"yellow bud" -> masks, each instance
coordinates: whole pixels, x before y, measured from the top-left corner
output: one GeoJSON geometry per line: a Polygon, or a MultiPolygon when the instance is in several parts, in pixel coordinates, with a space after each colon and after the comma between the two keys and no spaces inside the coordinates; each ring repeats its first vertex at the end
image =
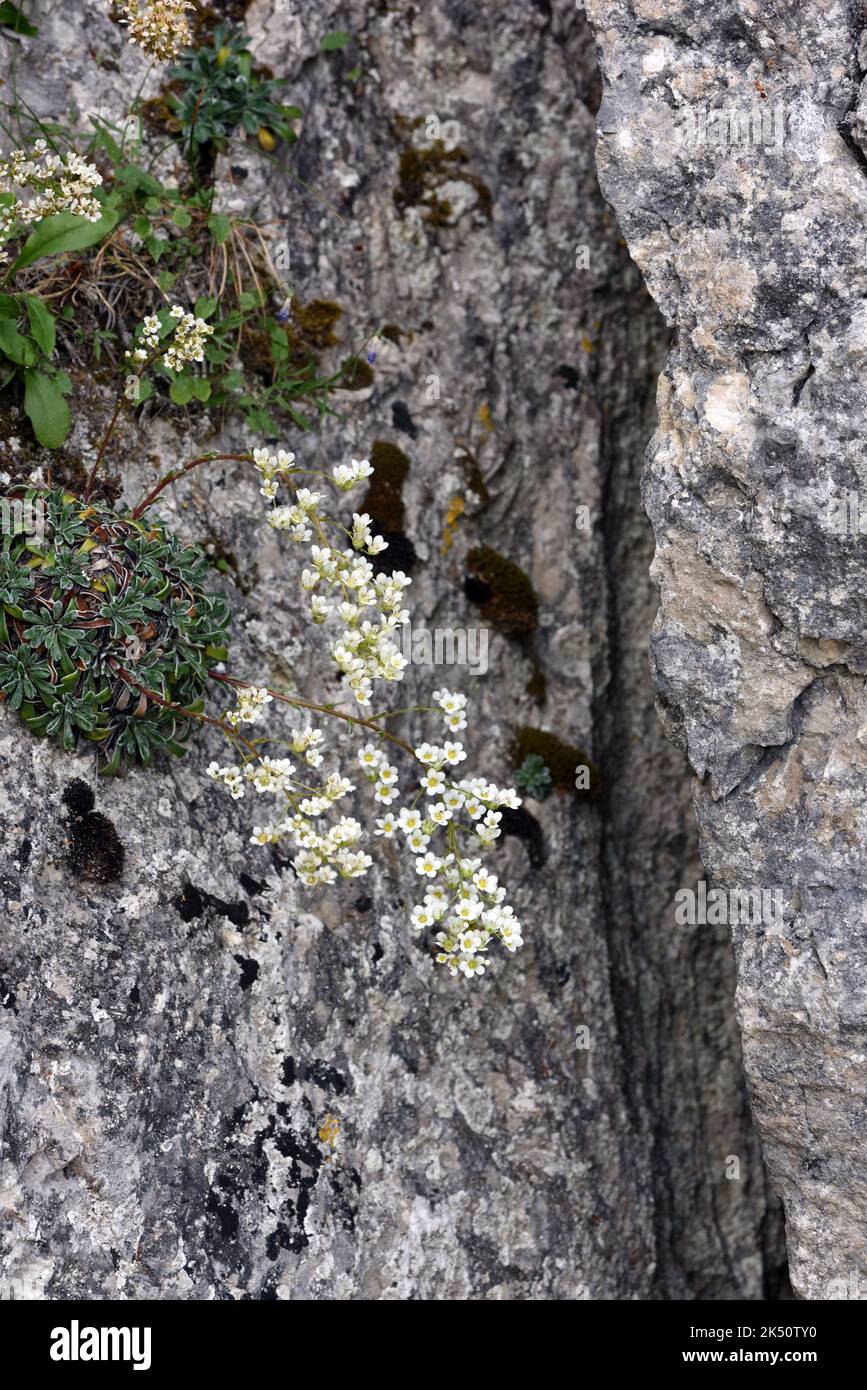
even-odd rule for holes
{"type": "Polygon", "coordinates": [[[261,147],[267,151],[272,151],[276,146],[276,139],[272,132],[262,125],[258,130],[257,135],[258,141],[261,147]]]}
{"type": "Polygon", "coordinates": [[[227,60],[231,55],[231,49],[224,45],[219,49],[216,61],[218,66],[223,66],[227,60]]]}

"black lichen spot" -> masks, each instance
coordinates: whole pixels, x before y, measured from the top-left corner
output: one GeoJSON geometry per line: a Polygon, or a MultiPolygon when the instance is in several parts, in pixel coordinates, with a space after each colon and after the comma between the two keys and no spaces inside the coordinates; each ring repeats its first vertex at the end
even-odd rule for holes
{"type": "Polygon", "coordinates": [[[238,926],[244,926],[249,922],[250,914],[247,904],[243,902],[235,903],[227,903],[204,890],[200,890],[189,882],[183,887],[179,896],[172,901],[183,920],[188,922],[202,916],[209,907],[238,926]]]}
{"type": "Polygon", "coordinates": [[[252,958],[245,958],[236,954],[232,957],[240,965],[241,969],[240,987],[242,991],[248,990],[257,979],[260,972],[260,966],[259,962],[252,958]]]}
{"type": "Polygon", "coordinates": [[[561,364],[557,369],[555,375],[560,377],[568,389],[577,390],[579,385],[579,379],[578,374],[575,368],[567,364],[561,364]]]}
{"type": "Polygon", "coordinates": [[[404,401],[398,400],[392,403],[392,414],[394,427],[414,439],[418,437],[418,431],[407,405],[404,401]]]}
{"type": "Polygon", "coordinates": [[[9,1010],[17,1013],[15,1006],[17,997],[11,987],[7,985],[2,977],[0,977],[0,1006],[9,1010]]]}
{"type": "Polygon", "coordinates": [[[236,1185],[228,1175],[218,1175],[217,1182],[218,1192],[214,1186],[209,1189],[206,1205],[208,1212],[218,1219],[222,1239],[228,1243],[233,1242],[237,1237],[239,1229],[239,1215],[232,1202],[233,1196],[237,1195],[236,1185]]]}
{"type": "Polygon", "coordinates": [[[95,801],[93,790],[79,779],[74,779],[64,790],[63,799],[70,812],[68,862],[73,873],[82,880],[104,884],[118,880],[121,876],[125,860],[125,850],[112,823],[107,817],[93,809],[95,801]]]}
{"type": "Polygon", "coordinates": [[[301,1079],[312,1082],[323,1089],[341,1096],[346,1090],[347,1085],[345,1076],[335,1068],[329,1065],[320,1059],[314,1059],[304,1070],[301,1079]]]}
{"type": "Polygon", "coordinates": [[[141,1001],[140,993],[138,985],[134,984],[129,993],[128,997],[130,1002],[136,1007],[140,1005],[141,1001]]]}
{"type": "Polygon", "coordinates": [[[471,551],[467,558],[468,573],[464,588],[468,598],[480,605],[484,617],[506,635],[520,637],[530,635],[538,625],[538,600],[531,582],[524,570],[489,546],[483,545],[471,551]]]}
{"type": "Polygon", "coordinates": [[[362,913],[366,913],[370,911],[373,905],[373,899],[368,895],[361,895],[351,904],[355,910],[362,913]]]}
{"type": "Polygon", "coordinates": [[[391,324],[385,324],[380,331],[380,336],[395,345],[399,346],[403,335],[402,331],[397,325],[391,324]]]}
{"type": "Polygon", "coordinates": [[[94,809],[95,803],[95,796],[91,787],[79,779],[74,779],[65,788],[63,794],[63,800],[71,813],[77,816],[83,816],[94,809]]]}
{"type": "Polygon", "coordinates": [[[287,1056],[283,1059],[282,1068],[282,1076],[283,1084],[288,1087],[292,1085],[296,1078],[295,1064],[294,1060],[291,1056],[287,1056]]]}
{"type": "Polygon", "coordinates": [[[256,880],[242,871],[239,875],[239,882],[245,893],[252,897],[258,896],[266,891],[267,885],[256,880]]]}
{"type": "Polygon", "coordinates": [[[527,846],[529,862],[532,868],[540,868],[547,862],[542,829],[536,818],[523,807],[515,808],[504,807],[502,811],[501,829],[504,834],[513,835],[524,840],[527,846]]]}
{"type": "Polygon", "coordinates": [[[245,926],[249,921],[250,916],[249,909],[245,903],[227,903],[210,894],[206,894],[207,901],[214,910],[237,926],[245,926]]]}
{"type": "Polygon", "coordinates": [[[553,734],[530,726],[521,726],[515,732],[512,751],[514,768],[520,767],[526,758],[533,754],[540,756],[549,770],[554,789],[563,792],[570,792],[582,799],[594,798],[600,790],[601,778],[599,768],[581,748],[568,744],[553,734]],[[579,767],[587,768],[589,785],[585,788],[576,787],[577,771],[579,767]]]}
{"type": "Polygon", "coordinates": [[[29,864],[32,850],[32,842],[28,837],[22,840],[18,853],[18,859],[19,865],[23,868],[29,864]]]}
{"type": "Polygon", "coordinates": [[[376,963],[384,957],[384,949],[379,941],[375,941],[373,944],[372,953],[373,962],[376,963]]]}
{"type": "Polygon", "coordinates": [[[202,896],[196,887],[188,883],[182,890],[180,894],[172,903],[184,921],[189,922],[203,915],[204,907],[202,896]]]}

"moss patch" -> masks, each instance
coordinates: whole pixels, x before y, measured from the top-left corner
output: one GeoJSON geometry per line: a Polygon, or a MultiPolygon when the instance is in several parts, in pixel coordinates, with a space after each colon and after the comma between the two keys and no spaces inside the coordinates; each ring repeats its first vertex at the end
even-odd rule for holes
{"type": "Polygon", "coordinates": [[[426,209],[426,220],[433,225],[441,225],[449,220],[453,211],[448,201],[440,197],[438,190],[449,180],[460,180],[476,190],[478,209],[490,220],[492,213],[492,197],[490,189],[479,176],[465,170],[470,158],[461,147],[447,149],[442,140],[436,140],[429,147],[421,148],[411,144],[405,145],[400,155],[398,171],[398,185],[394,193],[395,204],[402,216],[410,207],[417,206],[426,209]]]}
{"type": "Polygon", "coordinates": [[[341,365],[342,373],[340,380],[337,384],[340,389],[355,391],[363,390],[373,385],[375,378],[374,372],[369,362],[359,357],[345,359],[341,365]]]}
{"type": "Polygon", "coordinates": [[[538,627],[538,600],[530,579],[522,568],[487,545],[472,550],[467,558],[468,575],[464,590],[472,601],[478,603],[484,616],[504,634],[514,636],[527,636],[538,627]]]}
{"type": "Polygon", "coordinates": [[[360,510],[369,514],[374,524],[374,530],[382,534],[390,548],[379,557],[378,564],[385,573],[401,569],[406,571],[414,564],[416,557],[414,546],[405,533],[405,508],[402,492],[410,467],[410,460],[400,448],[389,441],[377,440],[372,447],[369,458],[374,472],[360,510]]]}
{"type": "Polygon", "coordinates": [[[530,726],[520,726],[515,732],[512,750],[513,766],[519,768],[528,756],[535,755],[541,757],[551,774],[553,787],[558,791],[569,792],[581,799],[591,798],[598,794],[601,784],[600,770],[581,748],[568,744],[553,734],[530,726]],[[582,766],[589,768],[589,786],[581,791],[576,787],[576,769],[582,766]]]}

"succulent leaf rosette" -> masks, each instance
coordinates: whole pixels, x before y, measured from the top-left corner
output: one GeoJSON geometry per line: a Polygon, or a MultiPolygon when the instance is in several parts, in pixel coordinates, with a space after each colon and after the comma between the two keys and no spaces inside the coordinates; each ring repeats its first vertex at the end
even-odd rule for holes
{"type": "Polygon", "coordinates": [[[0,694],[32,730],[70,750],[89,740],[98,746],[102,774],[121,773],[129,764],[147,765],[159,750],[182,755],[203,705],[209,667],[227,655],[228,607],[223,597],[204,591],[207,562],[200,550],[183,544],[152,517],[137,519],[98,501],[84,502],[62,489],[28,489],[22,500],[42,510],[44,537],[25,533],[5,536],[0,557],[0,694]]]}

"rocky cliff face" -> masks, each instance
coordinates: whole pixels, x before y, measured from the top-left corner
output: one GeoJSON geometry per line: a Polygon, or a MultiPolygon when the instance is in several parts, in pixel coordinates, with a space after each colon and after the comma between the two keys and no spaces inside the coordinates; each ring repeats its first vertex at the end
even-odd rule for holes
{"type": "Polygon", "coordinates": [[[784,1200],[793,1286],[806,1298],[864,1297],[865,1251],[864,1007],[865,675],[864,539],[857,526],[857,498],[865,499],[867,460],[862,440],[865,406],[867,184],[863,153],[863,41],[854,7],[590,0],[588,15],[597,35],[606,89],[599,115],[601,180],[634,257],[675,336],[658,391],[659,422],[650,450],[643,491],[656,536],[654,572],[662,600],[651,643],[660,712],[694,770],[703,859],[713,883],[725,889],[776,890],[782,910],[732,927],[738,967],[737,1002],[752,1102],[772,1180],[784,1200]]]}
{"type": "MultiPolygon", "coordinates": [[[[260,61],[292,78],[290,94],[305,112],[298,145],[272,163],[240,142],[221,164],[220,206],[251,213],[285,261],[300,303],[331,306],[323,360],[338,360],[383,324],[371,386],[339,396],[341,417],[283,440],[314,467],[396,445],[409,463],[390,529],[413,565],[413,623],[488,633],[488,672],[412,666],[407,701],[446,681],[474,699],[480,768],[507,783],[516,728],[555,732],[568,746],[558,789],[496,856],[527,929],[527,947],[469,988],[437,971],[402,910],[414,888],[393,858],[351,891],[305,895],[282,856],[249,846],[246,805],[227,802],[203,777],[218,741],[205,737],[182,762],[97,785],[92,764],[34,741],[9,711],[0,712],[4,911],[0,928],[0,1234],[5,1295],[196,1298],[759,1298],[780,1292],[784,1261],[777,1204],[768,1191],[746,1101],[726,928],[678,928],[673,894],[699,874],[685,763],[658,728],[646,652],[657,597],[648,575],[653,543],[639,500],[639,472],[669,338],[596,185],[593,162],[599,84],[590,30],[571,4],[507,0],[492,19],[477,3],[254,3],[244,16],[260,61]],[[569,778],[579,748],[602,770],[597,799],[577,798],[569,778]],[[499,591],[472,555],[490,545],[512,583],[499,591]],[[323,33],[349,30],[349,49],[322,55],[323,33]],[[452,159],[436,153],[436,119],[452,159]]],[[[684,330],[667,370],[649,492],[668,597],[654,647],[666,705],[709,789],[699,797],[710,868],[812,884],[786,939],[738,941],[750,1069],[778,1180],[791,1200],[790,1168],[813,1196],[790,1207],[803,1289],[811,1222],[841,1223],[846,1171],[838,1090],[853,1055],[855,954],[844,936],[841,884],[821,869],[856,861],[858,726],[852,631],[797,629],[793,614],[855,607],[831,565],[798,580],[801,531],[733,521],[762,486],[782,493],[793,470],[812,488],[797,415],[829,401],[811,437],[830,461],[858,390],[823,317],[779,320],[765,307],[761,342],[708,305],[748,293],[714,249],[740,198],[720,192],[715,213],[674,212],[653,151],[635,175],[610,152],[621,133],[641,141],[637,56],[661,43],[670,75],[689,42],[631,22],[597,17],[610,91],[603,109],[605,186],[666,319],[720,338],[720,363],[698,375],[684,330]],[[757,380],[777,415],[759,464],[744,450],[757,380]],[[677,215],[705,253],[694,299],[665,220],[677,215]],[[744,655],[724,686],[710,646],[714,623],[736,625],[744,655]],[[770,600],[755,558],[785,557],[770,600]],[[709,395],[729,429],[719,439],[697,403],[709,395]],[[625,65],[633,107],[615,107],[625,65]]],[[[193,474],[162,509],[183,536],[210,545],[235,612],[232,670],[340,698],[323,680],[295,581],[297,559],[263,526],[255,482],[233,468],[193,474]]],[[[45,119],[93,110],[120,118],[146,67],[94,0],[76,7],[39,0],[37,40],[10,42],[6,85],[45,119]]],[[[163,467],[197,447],[239,442],[238,429],[199,412],[191,424],[150,409],[120,436],[113,467],[129,501],[163,467]]],[[[75,385],[89,395],[66,454],[90,461],[110,396],[79,369],[75,385]]],[[[805,254],[833,258],[817,190],[785,212],[805,254]]],[[[15,419],[4,425],[11,472],[52,465],[15,419]]],[[[860,174],[844,145],[823,173],[856,209],[860,174]]],[[[851,255],[836,293],[855,293],[851,255]]]]}

